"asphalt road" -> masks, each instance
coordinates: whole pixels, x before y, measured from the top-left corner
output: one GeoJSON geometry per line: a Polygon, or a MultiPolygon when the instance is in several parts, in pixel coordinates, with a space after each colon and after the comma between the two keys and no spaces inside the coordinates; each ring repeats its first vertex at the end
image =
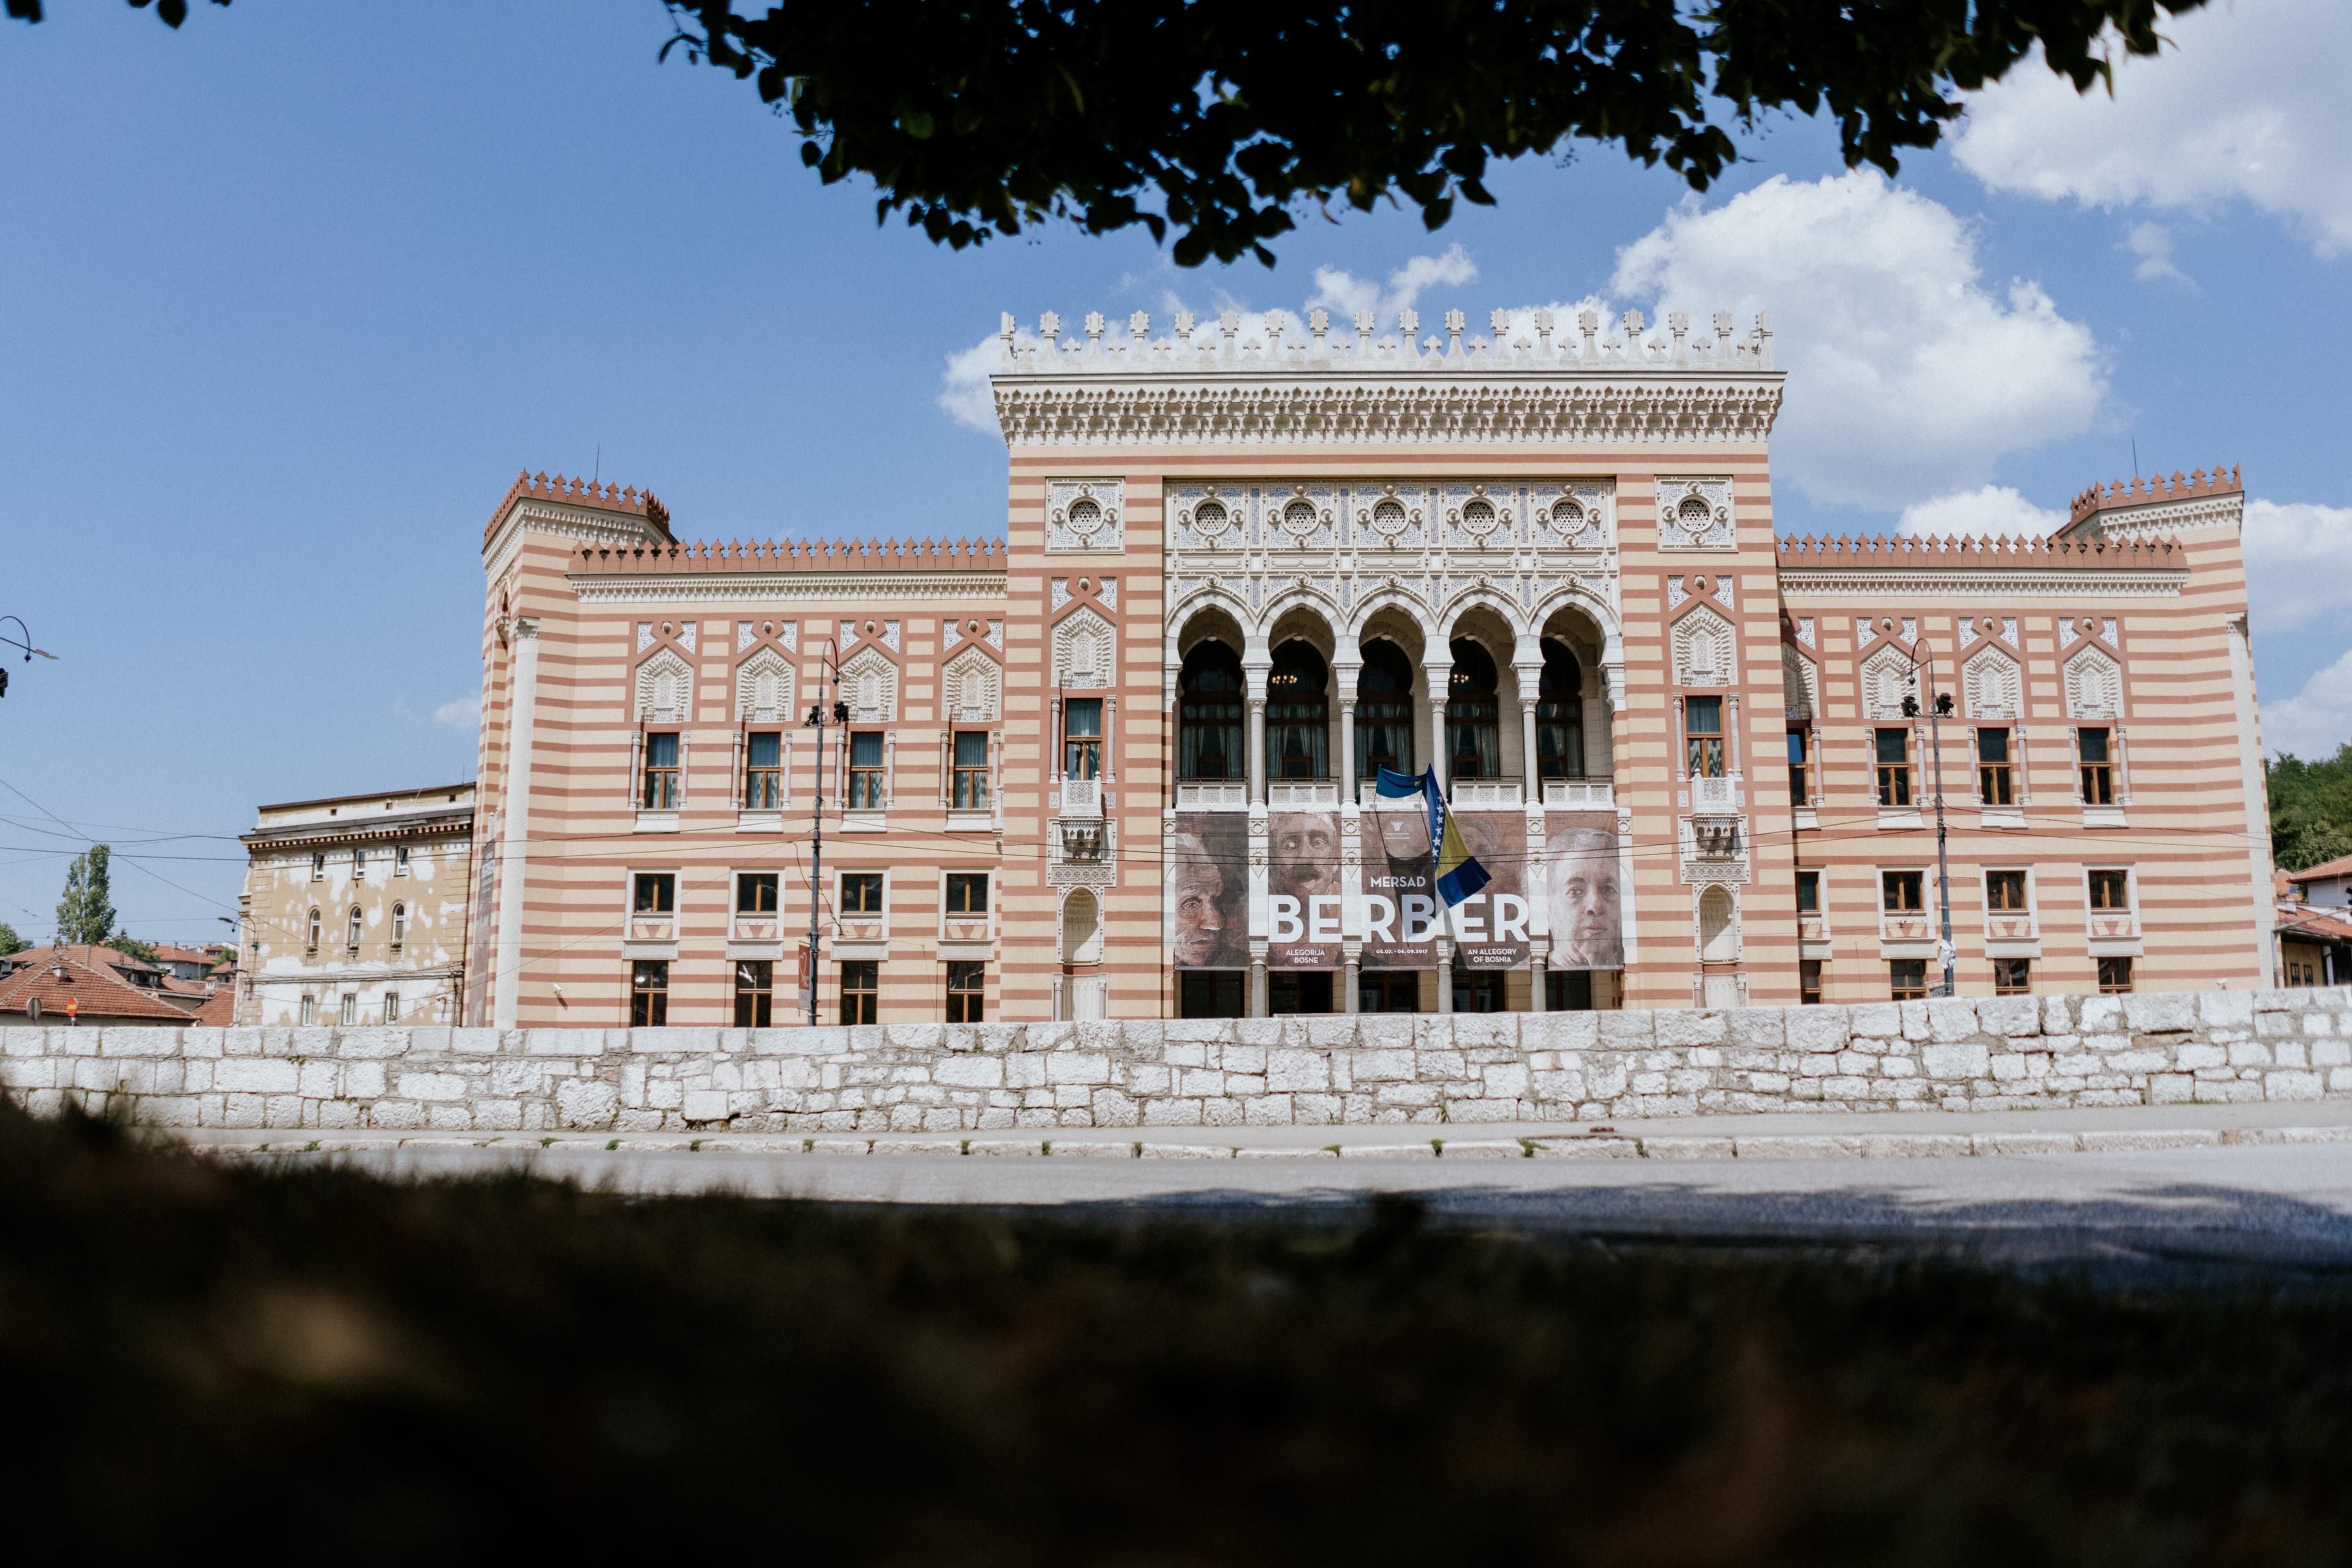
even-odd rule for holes
{"type": "Polygon", "coordinates": [[[1326,1222],[1360,1218],[1378,1194],[1414,1194],[1435,1220],[1601,1246],[1659,1244],[1958,1253],[2003,1267],[2085,1268],[2106,1276],[2251,1275],[2352,1279],[2352,1143],[1946,1159],[1719,1161],[1129,1160],[931,1155],[853,1156],[641,1150],[411,1147],[261,1158],[339,1162],[410,1178],[473,1175],[521,1168],[541,1176],[638,1194],[734,1191],[750,1195],[856,1203],[1055,1207],[1074,1215],[1326,1222]]]}

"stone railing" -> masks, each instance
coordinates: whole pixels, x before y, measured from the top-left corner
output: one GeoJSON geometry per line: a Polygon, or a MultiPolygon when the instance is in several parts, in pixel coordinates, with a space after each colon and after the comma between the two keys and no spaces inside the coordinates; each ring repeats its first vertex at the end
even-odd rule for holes
{"type": "Polygon", "coordinates": [[[942,1024],[771,1029],[24,1028],[0,1029],[0,1085],[37,1111],[52,1111],[68,1098],[169,1126],[486,1131],[971,1131],[1016,1127],[1580,1121],[1722,1112],[1934,1108],[2005,1110],[2174,1102],[2352,1098],[2352,987],[2290,991],[1990,998],[1793,1008],[948,1026],[942,1024]]]}

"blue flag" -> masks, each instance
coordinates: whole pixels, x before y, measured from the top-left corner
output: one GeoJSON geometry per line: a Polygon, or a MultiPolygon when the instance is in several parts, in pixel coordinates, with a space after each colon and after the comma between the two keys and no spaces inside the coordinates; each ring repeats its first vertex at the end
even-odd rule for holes
{"type": "Polygon", "coordinates": [[[1379,796],[1402,798],[1423,795],[1428,809],[1430,837],[1435,863],[1435,890],[1444,907],[1451,909],[1482,889],[1492,879],[1477,859],[1471,855],[1431,769],[1415,777],[1381,767],[1375,784],[1379,796]]]}

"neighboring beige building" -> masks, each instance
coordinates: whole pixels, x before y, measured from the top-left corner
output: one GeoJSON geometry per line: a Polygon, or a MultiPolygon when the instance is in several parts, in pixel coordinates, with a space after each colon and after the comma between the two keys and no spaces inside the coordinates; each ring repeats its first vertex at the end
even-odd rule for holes
{"type": "Polygon", "coordinates": [[[460,1020],[465,986],[474,786],[467,784],[262,806],[256,830],[243,837],[250,857],[240,907],[241,963],[235,1021],[247,1026],[454,1024],[460,1020]]]}

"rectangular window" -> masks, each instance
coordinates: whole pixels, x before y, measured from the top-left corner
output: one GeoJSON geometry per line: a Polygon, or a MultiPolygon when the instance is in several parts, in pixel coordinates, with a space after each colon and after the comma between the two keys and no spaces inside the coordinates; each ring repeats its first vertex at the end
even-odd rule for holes
{"type": "Polygon", "coordinates": [[[1887,727],[1875,729],[1874,737],[1878,804],[1882,807],[1907,807],[1913,804],[1909,743],[1912,731],[1904,727],[1887,727]]]}
{"type": "Polygon", "coordinates": [[[756,731],[747,734],[743,809],[771,811],[781,809],[782,794],[782,734],[778,731],[756,731]]]}
{"type": "Polygon", "coordinates": [[[1890,999],[1900,1001],[1926,998],[1927,994],[1927,963],[1925,959],[1896,959],[1889,962],[1890,999]]]}
{"type": "Polygon", "coordinates": [[[1996,958],[1992,963],[1994,989],[1996,995],[2025,994],[2031,992],[2031,961],[2024,958],[1996,958]]]}
{"type": "Polygon", "coordinates": [[[779,876],[775,873],[739,873],[736,879],[736,910],[738,914],[774,915],[779,910],[779,876]]]}
{"type": "Polygon", "coordinates": [[[980,962],[951,962],[947,964],[947,1021],[952,1023],[979,1023],[984,1021],[984,963],[980,962]]]}
{"type": "Polygon", "coordinates": [[[324,852],[314,852],[311,857],[310,879],[313,882],[323,880],[326,858],[324,852]]]}
{"type": "Polygon", "coordinates": [[[644,755],[639,805],[642,810],[677,810],[678,805],[680,739],[677,731],[649,732],[644,738],[644,755]]]}
{"type": "Polygon", "coordinates": [[[355,848],[352,852],[352,865],[354,879],[364,879],[367,858],[367,851],[362,848],[355,848]]]}
{"type": "Polygon", "coordinates": [[[394,854],[394,876],[398,877],[406,877],[409,873],[410,858],[410,848],[404,846],[395,847],[394,854]]]}
{"type": "Polygon", "coordinates": [[[1882,873],[1883,908],[1885,912],[1896,914],[1916,914],[1924,910],[1923,889],[1924,872],[1912,871],[1889,871],[1882,873]]]}
{"type": "Polygon", "coordinates": [[[2128,911],[2128,872],[2121,869],[2095,869],[2088,873],[2089,900],[2092,910],[2119,913],[2128,911]]]}
{"type": "Polygon", "coordinates": [[[355,1026],[359,1021],[359,997],[356,993],[345,993],[341,997],[341,1022],[346,1026],[355,1026]]]}
{"type": "Polygon", "coordinates": [[[884,876],[880,873],[845,873],[841,876],[839,911],[841,915],[878,918],[883,914],[884,876]]]}
{"type": "Polygon", "coordinates": [[[1787,758],[1791,804],[1800,806],[1813,804],[1810,784],[1808,732],[1804,728],[1791,727],[1787,731],[1787,758]]]}
{"type": "Polygon", "coordinates": [[[1978,732],[1979,804],[1989,806],[2009,806],[2014,805],[2011,740],[2011,731],[2006,728],[1981,728],[1978,732]]]}
{"type": "Polygon", "coordinates": [[[2113,775],[2111,753],[2111,731],[2103,727],[2086,727],[2078,730],[2081,799],[2085,805],[2104,806],[2114,805],[2113,775]]]}
{"type": "Polygon", "coordinates": [[[676,882],[675,873],[637,873],[634,879],[633,912],[636,914],[667,914],[674,912],[676,882]]]}
{"type": "Polygon", "coordinates": [[[733,1025],[738,1027],[770,1027],[772,1023],[772,963],[761,961],[737,961],[735,966],[733,1025]]]}
{"type": "Polygon", "coordinates": [[[1820,1005],[1822,999],[1822,960],[1800,960],[1800,995],[1801,1005],[1820,1005]]]}
{"type": "Polygon", "coordinates": [[[881,731],[854,731],[850,737],[847,806],[851,809],[879,810],[884,808],[884,736],[881,731]]]}
{"type": "Polygon", "coordinates": [[[666,1027],[669,966],[667,960],[637,960],[631,966],[630,1024],[633,1027],[666,1027]]]}
{"type": "Polygon", "coordinates": [[[1075,779],[1093,779],[1100,777],[1102,729],[1102,702],[1100,699],[1071,699],[1065,701],[1063,760],[1063,776],[1075,779]]]}
{"type": "Polygon", "coordinates": [[[1689,776],[1696,778],[1720,778],[1725,776],[1725,759],[1722,721],[1722,698],[1691,696],[1684,700],[1686,747],[1686,765],[1689,776]]]}
{"type": "Polygon", "coordinates": [[[387,1025],[397,1024],[401,1015],[400,999],[397,992],[388,991],[383,994],[383,1022],[387,1025]]]}
{"type": "Polygon", "coordinates": [[[953,735],[951,805],[956,809],[974,810],[986,808],[990,803],[989,774],[989,734],[985,731],[958,731],[953,735]]]}
{"type": "Polygon", "coordinates": [[[299,997],[299,1022],[301,1026],[310,1027],[314,1024],[315,999],[312,995],[306,994],[299,997]]]}
{"type": "Polygon", "coordinates": [[[950,916],[974,917],[985,915],[988,909],[988,875],[984,873],[950,873],[946,879],[947,913],[950,916]]]}
{"type": "Polygon", "coordinates": [[[2017,913],[2026,910],[2027,874],[2021,869],[1986,872],[1986,890],[1987,909],[1991,911],[2017,913]]]}
{"type": "Polygon", "coordinates": [[[2099,990],[2103,994],[2124,994],[2133,991],[2133,959],[2127,956],[2100,957],[2096,962],[2099,990]]]}
{"type": "Polygon", "coordinates": [[[840,994],[840,1020],[843,1025],[868,1025],[876,1023],[878,1017],[878,961],[851,961],[839,964],[840,994]]]}
{"type": "Polygon", "coordinates": [[[1815,870],[1799,870],[1796,874],[1796,907],[1799,914],[1818,914],[1820,910],[1820,873],[1815,870]]]}

